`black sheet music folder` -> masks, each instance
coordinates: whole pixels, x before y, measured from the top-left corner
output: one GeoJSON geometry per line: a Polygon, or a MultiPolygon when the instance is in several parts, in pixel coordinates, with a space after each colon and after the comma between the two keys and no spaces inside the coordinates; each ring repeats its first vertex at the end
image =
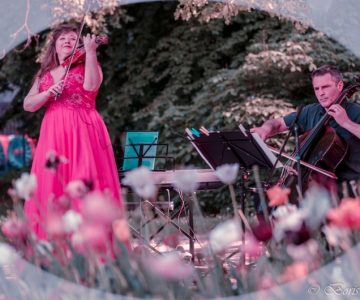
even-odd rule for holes
{"type": "Polygon", "coordinates": [[[276,158],[259,137],[244,130],[240,131],[219,131],[211,132],[207,135],[202,133],[197,136],[189,134],[189,131],[187,131],[189,139],[193,145],[208,165],[214,170],[219,166],[225,164],[231,164],[238,163],[242,167],[248,169],[255,165],[264,168],[273,168],[276,158]]]}

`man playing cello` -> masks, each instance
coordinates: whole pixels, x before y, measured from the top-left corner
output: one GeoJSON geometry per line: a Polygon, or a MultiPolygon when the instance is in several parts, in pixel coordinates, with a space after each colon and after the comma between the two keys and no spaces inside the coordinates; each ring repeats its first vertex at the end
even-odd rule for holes
{"type": "MultiPolygon", "coordinates": [[[[305,106],[298,117],[299,133],[301,134],[315,127],[321,119],[326,113],[332,117],[328,124],[335,132],[339,136],[348,143],[348,149],[344,158],[337,167],[335,171],[339,181],[352,181],[360,179],[360,104],[349,102],[345,100],[341,105],[336,102],[344,87],[342,75],[338,69],[332,66],[324,65],[312,72],[311,76],[313,87],[318,103],[310,104],[305,106]]],[[[264,140],[277,134],[283,132],[288,131],[298,114],[294,112],[282,117],[265,121],[260,127],[253,127],[250,132],[257,133],[264,140]]]]}

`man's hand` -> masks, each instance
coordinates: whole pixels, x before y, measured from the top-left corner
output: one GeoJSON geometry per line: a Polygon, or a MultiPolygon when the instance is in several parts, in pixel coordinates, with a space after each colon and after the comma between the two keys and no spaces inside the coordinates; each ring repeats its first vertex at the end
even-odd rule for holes
{"type": "Polygon", "coordinates": [[[342,127],[347,130],[358,138],[360,139],[360,124],[357,123],[352,121],[345,110],[341,105],[335,104],[334,104],[327,110],[328,114],[333,117],[338,124],[342,127]]]}
{"type": "Polygon", "coordinates": [[[268,127],[263,125],[264,126],[258,127],[254,127],[250,129],[250,132],[253,133],[257,133],[260,137],[261,139],[265,141],[268,137],[269,138],[270,131],[268,127]]]}
{"type": "Polygon", "coordinates": [[[285,131],[288,130],[285,123],[284,119],[282,117],[280,118],[272,119],[265,122],[262,126],[258,127],[251,128],[250,131],[252,133],[257,133],[263,141],[277,134],[285,131]]]}
{"type": "Polygon", "coordinates": [[[333,117],[338,124],[342,127],[344,127],[348,122],[349,124],[350,120],[345,110],[341,105],[337,104],[332,104],[334,105],[331,105],[327,112],[329,115],[333,117]]]}

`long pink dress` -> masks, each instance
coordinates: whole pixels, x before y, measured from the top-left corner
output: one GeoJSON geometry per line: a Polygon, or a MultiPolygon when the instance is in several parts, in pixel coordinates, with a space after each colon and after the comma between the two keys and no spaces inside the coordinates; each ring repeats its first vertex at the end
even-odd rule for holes
{"type": "MultiPolygon", "coordinates": [[[[81,64],[71,69],[61,96],[56,100],[50,100],[41,125],[40,134],[33,161],[31,173],[36,175],[38,184],[37,191],[33,198],[25,202],[25,214],[31,227],[39,239],[46,239],[47,235],[44,229],[51,199],[61,196],[67,183],[74,180],[92,180],[94,190],[107,190],[111,192],[114,200],[118,205],[122,206],[119,180],[110,138],[105,125],[95,106],[97,91],[93,92],[86,91],[83,87],[85,66],[81,64]],[[45,168],[47,154],[50,150],[69,159],[67,164],[60,164],[56,172],[45,168]]],[[[49,71],[40,79],[39,86],[40,91],[46,90],[55,83],[49,71]]],[[[71,203],[72,209],[79,210],[78,203],[71,203]]]]}

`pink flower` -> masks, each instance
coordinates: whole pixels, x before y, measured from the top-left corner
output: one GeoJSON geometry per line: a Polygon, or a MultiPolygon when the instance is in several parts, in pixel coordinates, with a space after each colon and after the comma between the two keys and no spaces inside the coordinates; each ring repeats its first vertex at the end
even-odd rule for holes
{"type": "Polygon", "coordinates": [[[307,263],[303,262],[296,262],[291,265],[286,267],[282,275],[281,274],[281,279],[284,283],[285,282],[306,277],[309,271],[309,268],[307,263]]]}
{"type": "Polygon", "coordinates": [[[9,219],[8,219],[3,223],[1,228],[4,235],[9,238],[11,239],[16,238],[22,238],[26,237],[27,233],[27,227],[25,223],[17,219],[13,218],[9,219]]]}
{"type": "Polygon", "coordinates": [[[246,238],[245,245],[242,245],[241,247],[243,252],[247,254],[251,257],[256,258],[262,255],[263,248],[262,244],[257,241],[254,237],[250,235],[246,238]]]}
{"type": "Polygon", "coordinates": [[[104,225],[111,225],[114,220],[121,216],[121,212],[120,208],[114,203],[112,199],[105,197],[102,193],[98,192],[91,192],[84,198],[84,202],[81,210],[83,218],[86,222],[93,223],[98,223],[104,225]]]}
{"type": "Polygon", "coordinates": [[[323,227],[322,231],[325,235],[329,245],[334,246],[339,246],[343,249],[345,250],[349,248],[351,244],[350,239],[350,229],[346,228],[340,228],[334,225],[327,225],[323,227]]]}
{"type": "Polygon", "coordinates": [[[59,213],[65,213],[71,206],[71,200],[68,196],[64,195],[60,195],[62,196],[51,198],[49,200],[49,210],[59,213]]]}
{"type": "Polygon", "coordinates": [[[83,198],[89,190],[89,188],[85,183],[83,180],[73,180],[66,185],[65,190],[66,194],[71,198],[83,198]]]}
{"type": "Polygon", "coordinates": [[[61,163],[65,164],[68,163],[68,159],[67,158],[63,156],[58,154],[55,150],[49,150],[46,155],[46,159],[45,168],[53,170],[56,170],[61,163]]]}
{"type": "Polygon", "coordinates": [[[150,271],[159,276],[165,279],[172,280],[181,280],[189,278],[193,274],[194,270],[192,266],[183,262],[180,257],[176,254],[172,253],[173,254],[167,254],[159,256],[150,256],[146,262],[148,267],[150,271]]]}
{"type": "Polygon", "coordinates": [[[258,223],[253,225],[252,226],[252,230],[254,235],[258,241],[262,241],[264,242],[270,240],[272,237],[273,230],[272,229],[271,224],[264,219],[265,218],[260,215],[258,217],[258,223]]]}
{"type": "Polygon", "coordinates": [[[127,242],[130,240],[131,236],[131,235],[127,221],[124,219],[116,219],[112,224],[112,228],[115,236],[119,241],[123,242],[127,242]]]}
{"type": "Polygon", "coordinates": [[[104,226],[97,224],[85,224],[81,226],[78,232],[74,234],[72,238],[72,242],[74,247],[81,252],[87,250],[92,250],[96,252],[105,252],[109,243],[109,233],[104,226]]]}
{"type": "Polygon", "coordinates": [[[62,213],[50,212],[47,217],[46,226],[46,230],[50,238],[59,238],[63,237],[66,233],[64,226],[62,213]]]}
{"type": "Polygon", "coordinates": [[[172,248],[176,248],[179,244],[180,243],[179,236],[177,233],[167,234],[163,239],[163,243],[168,246],[172,248]]]}
{"type": "Polygon", "coordinates": [[[327,218],[331,224],[339,227],[346,228],[350,228],[354,229],[356,228],[360,228],[360,198],[356,198],[354,199],[350,198],[346,198],[342,200],[342,201],[339,207],[334,209],[330,209],[327,214],[327,218]]]}
{"type": "Polygon", "coordinates": [[[288,188],[282,188],[276,185],[267,190],[266,194],[267,194],[269,201],[269,205],[270,207],[275,206],[284,205],[282,204],[287,204],[289,199],[288,198],[290,193],[290,189],[288,188]]]}

